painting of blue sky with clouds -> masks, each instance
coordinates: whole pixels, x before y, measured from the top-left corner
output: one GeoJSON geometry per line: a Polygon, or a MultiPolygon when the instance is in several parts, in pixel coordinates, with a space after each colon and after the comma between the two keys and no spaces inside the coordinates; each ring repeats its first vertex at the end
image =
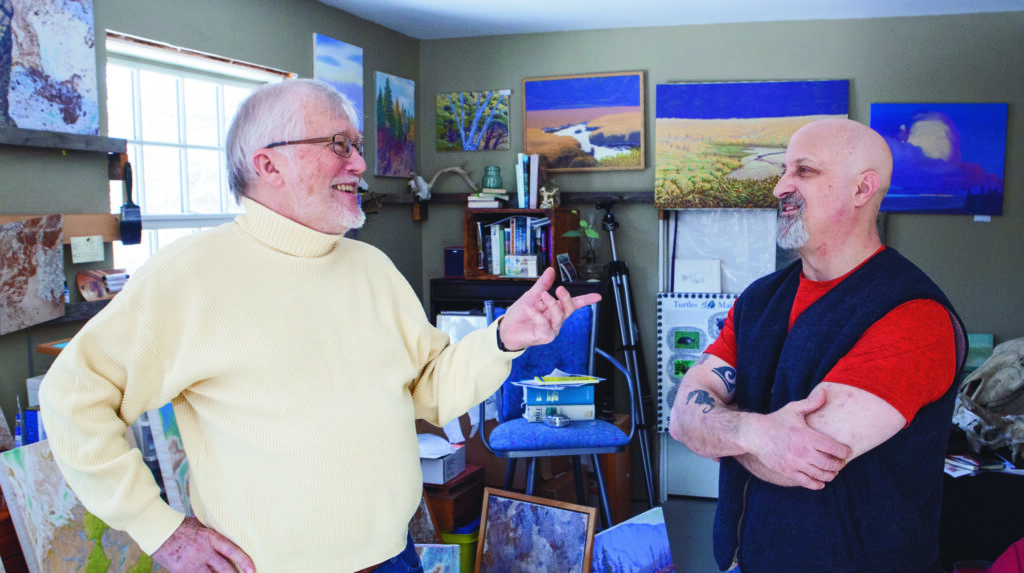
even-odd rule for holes
{"type": "Polygon", "coordinates": [[[351,100],[355,106],[359,132],[363,134],[365,119],[363,96],[363,52],[362,48],[319,34],[314,34],[314,78],[328,83],[351,100]]]}
{"type": "Polygon", "coordinates": [[[1002,210],[1008,106],[1004,103],[873,103],[871,107],[871,127],[884,136],[893,154],[893,174],[890,189],[882,203],[881,210],[889,212],[1000,215],[1002,210]]]}

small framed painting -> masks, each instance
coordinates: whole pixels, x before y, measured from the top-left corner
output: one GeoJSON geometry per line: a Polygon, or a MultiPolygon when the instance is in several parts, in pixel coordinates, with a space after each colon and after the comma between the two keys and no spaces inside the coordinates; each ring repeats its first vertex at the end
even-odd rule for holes
{"type": "Polygon", "coordinates": [[[527,78],[523,80],[524,153],[543,155],[548,160],[548,173],[559,172],[611,170],[636,170],[645,168],[644,86],[645,74],[642,70],[626,72],[527,78]]]}
{"type": "Polygon", "coordinates": [[[596,521],[596,508],[583,506],[485,487],[475,573],[494,573],[504,571],[556,571],[568,573],[590,573],[596,521]]]}

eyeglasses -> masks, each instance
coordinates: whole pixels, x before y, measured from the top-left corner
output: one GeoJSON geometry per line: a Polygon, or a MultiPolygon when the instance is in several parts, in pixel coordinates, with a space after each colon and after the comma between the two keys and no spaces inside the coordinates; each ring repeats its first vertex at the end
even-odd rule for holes
{"type": "Polygon", "coordinates": [[[361,157],[363,154],[363,139],[353,140],[345,134],[341,133],[337,133],[330,136],[310,139],[276,142],[264,146],[267,148],[289,145],[300,144],[331,143],[332,151],[340,157],[347,158],[351,156],[353,148],[361,157]]]}

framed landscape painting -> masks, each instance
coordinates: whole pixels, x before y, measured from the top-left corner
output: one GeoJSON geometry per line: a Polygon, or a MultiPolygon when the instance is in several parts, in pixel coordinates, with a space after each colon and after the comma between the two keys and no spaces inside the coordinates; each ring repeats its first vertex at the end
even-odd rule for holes
{"type": "Polygon", "coordinates": [[[524,153],[544,155],[548,162],[548,172],[645,169],[644,88],[644,71],[625,72],[527,78],[523,80],[524,153]]]}
{"type": "Polygon", "coordinates": [[[998,215],[1002,213],[1008,113],[1008,103],[872,103],[871,108],[871,126],[885,138],[893,154],[893,173],[890,187],[880,209],[887,212],[998,215]]]}
{"type": "Polygon", "coordinates": [[[782,172],[783,156],[790,137],[797,129],[818,118],[847,118],[849,103],[849,80],[826,80],[822,81],[779,81],[659,84],[656,88],[655,157],[655,207],[672,209],[693,208],[775,208],[778,200],[771,194],[782,172]]]}
{"type": "Polygon", "coordinates": [[[475,573],[494,573],[514,571],[555,571],[567,573],[590,573],[596,521],[596,508],[589,507],[485,487],[475,573]]]}

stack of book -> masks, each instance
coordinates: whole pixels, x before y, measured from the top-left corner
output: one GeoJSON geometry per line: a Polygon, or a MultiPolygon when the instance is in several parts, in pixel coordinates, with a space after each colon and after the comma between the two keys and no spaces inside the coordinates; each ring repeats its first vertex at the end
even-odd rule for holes
{"type": "Polygon", "coordinates": [[[537,277],[546,268],[551,248],[547,229],[550,225],[550,219],[546,217],[523,216],[515,215],[490,223],[477,222],[477,231],[479,248],[478,268],[483,269],[492,274],[514,278],[537,277]]]}
{"type": "Polygon", "coordinates": [[[962,454],[951,454],[946,456],[946,464],[971,472],[983,470],[1001,470],[1006,468],[1006,464],[1000,460],[983,456],[978,454],[968,453],[962,454]]]}
{"type": "Polygon", "coordinates": [[[469,194],[467,200],[467,208],[498,208],[502,206],[502,202],[507,201],[509,197],[505,189],[493,189],[485,188],[477,193],[469,194]]]}
{"type": "Polygon", "coordinates": [[[516,383],[522,386],[525,406],[524,417],[530,422],[543,422],[547,416],[562,415],[574,420],[595,420],[595,387],[600,378],[582,375],[570,375],[559,372],[550,375],[516,383]]]}

